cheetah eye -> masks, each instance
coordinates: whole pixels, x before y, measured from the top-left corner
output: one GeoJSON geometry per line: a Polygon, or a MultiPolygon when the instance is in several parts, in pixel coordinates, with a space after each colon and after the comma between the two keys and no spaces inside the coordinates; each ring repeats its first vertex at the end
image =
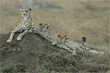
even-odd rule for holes
{"type": "Polygon", "coordinates": [[[59,38],[61,35],[58,35],[59,38]]]}
{"type": "Polygon", "coordinates": [[[28,12],[27,10],[26,12],[28,12]]]}
{"type": "Polygon", "coordinates": [[[70,38],[66,37],[66,41],[67,40],[70,38]]]}
{"type": "Polygon", "coordinates": [[[63,36],[66,37],[66,35],[63,36]]]}

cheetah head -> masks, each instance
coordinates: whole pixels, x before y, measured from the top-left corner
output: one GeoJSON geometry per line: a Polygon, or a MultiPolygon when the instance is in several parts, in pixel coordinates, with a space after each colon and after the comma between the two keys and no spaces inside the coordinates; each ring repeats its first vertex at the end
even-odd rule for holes
{"type": "Polygon", "coordinates": [[[60,42],[64,43],[64,42],[69,40],[69,39],[66,34],[65,35],[62,31],[62,33],[57,35],[60,42]]]}
{"type": "Polygon", "coordinates": [[[30,14],[31,8],[23,8],[25,9],[20,9],[21,13],[23,19],[26,19],[30,17],[31,15],[30,14]]]}
{"type": "Polygon", "coordinates": [[[44,32],[47,30],[49,30],[50,27],[49,23],[45,22],[40,22],[42,23],[39,23],[40,30],[44,32]]]}

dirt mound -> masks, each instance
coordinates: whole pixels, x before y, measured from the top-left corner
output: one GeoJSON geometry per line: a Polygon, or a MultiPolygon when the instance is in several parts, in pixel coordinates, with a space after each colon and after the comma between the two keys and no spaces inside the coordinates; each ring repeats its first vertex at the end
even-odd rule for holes
{"type": "Polygon", "coordinates": [[[109,68],[108,63],[106,62],[110,61],[106,59],[108,58],[95,56],[82,52],[84,53],[80,52],[77,51],[77,55],[78,56],[74,57],[67,51],[61,48],[59,48],[55,46],[53,46],[44,39],[42,38],[37,34],[33,34],[29,33],[24,36],[21,41],[17,41],[16,39],[19,34],[20,33],[15,34],[15,36],[12,42],[10,43],[6,43],[6,42],[10,35],[10,33],[6,34],[1,34],[0,37],[0,64],[1,72],[3,73],[7,73],[26,72],[36,73],[37,72],[41,73],[52,72],[72,72],[70,73],[77,72],[104,72],[108,70],[109,68]],[[98,61],[94,61],[98,58],[99,59],[98,61]],[[102,59],[101,61],[100,58],[102,59]],[[103,60],[104,58],[104,62],[103,60]],[[103,63],[103,67],[102,65],[103,63]]]}
{"type": "Polygon", "coordinates": [[[44,1],[40,0],[26,0],[26,1],[22,3],[19,7],[24,8],[32,8],[45,9],[62,9],[62,8],[56,5],[50,4],[44,1]]]}

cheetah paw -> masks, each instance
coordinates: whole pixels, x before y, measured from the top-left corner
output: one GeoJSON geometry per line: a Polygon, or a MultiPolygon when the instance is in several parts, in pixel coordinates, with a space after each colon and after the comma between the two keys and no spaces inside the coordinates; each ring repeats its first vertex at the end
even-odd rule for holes
{"type": "Polygon", "coordinates": [[[17,37],[17,40],[21,40],[21,37],[17,37]]]}
{"type": "Polygon", "coordinates": [[[11,42],[10,38],[9,40],[8,38],[7,42],[11,42]]]}
{"type": "Polygon", "coordinates": [[[53,42],[52,45],[56,45],[56,42],[53,42]]]}

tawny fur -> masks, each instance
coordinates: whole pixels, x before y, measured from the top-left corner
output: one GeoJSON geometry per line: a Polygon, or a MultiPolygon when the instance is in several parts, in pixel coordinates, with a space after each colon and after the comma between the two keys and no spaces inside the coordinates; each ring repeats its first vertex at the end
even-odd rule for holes
{"type": "Polygon", "coordinates": [[[76,55],[76,50],[74,49],[71,50],[71,48],[69,44],[68,46],[66,41],[69,40],[69,39],[66,34],[65,35],[62,31],[62,33],[57,35],[59,40],[60,44],[58,44],[58,46],[63,48],[67,50],[72,53],[72,55],[76,56],[74,55],[76,55]]]}
{"type": "Polygon", "coordinates": [[[50,24],[48,22],[42,21],[44,22],[39,23],[39,28],[37,28],[38,33],[47,40],[49,40],[47,41],[53,44],[51,45],[55,45],[56,44],[56,40],[49,35],[47,31],[48,30],[50,29],[50,24]]]}
{"type": "Polygon", "coordinates": [[[31,8],[23,8],[25,9],[20,9],[21,13],[22,19],[18,26],[12,31],[10,36],[8,40],[7,41],[7,42],[11,42],[13,38],[15,33],[17,32],[21,32],[21,33],[17,38],[17,40],[21,40],[23,36],[29,32],[33,32],[31,31],[36,32],[36,30],[35,26],[32,21],[31,14],[30,16],[31,8]]]}
{"type": "Polygon", "coordinates": [[[91,52],[89,53],[98,54],[104,54],[104,52],[99,52],[95,50],[92,50],[84,45],[81,44],[76,42],[70,41],[66,34],[62,33],[58,35],[59,40],[60,38],[61,44],[57,46],[62,47],[63,47],[63,48],[68,50],[68,51],[72,53],[72,55],[76,55],[76,49],[82,51],[91,52]],[[63,40],[63,41],[62,42],[62,40],[63,40]]]}
{"type": "Polygon", "coordinates": [[[50,27],[49,23],[42,21],[44,22],[39,23],[39,27],[37,29],[38,33],[43,37],[46,38],[50,37],[48,33],[47,34],[47,29],[48,31],[50,27]]]}
{"type": "Polygon", "coordinates": [[[65,41],[65,40],[69,39],[66,34],[64,34],[63,32],[57,35],[58,37],[58,39],[60,43],[64,43],[65,41]]]}

